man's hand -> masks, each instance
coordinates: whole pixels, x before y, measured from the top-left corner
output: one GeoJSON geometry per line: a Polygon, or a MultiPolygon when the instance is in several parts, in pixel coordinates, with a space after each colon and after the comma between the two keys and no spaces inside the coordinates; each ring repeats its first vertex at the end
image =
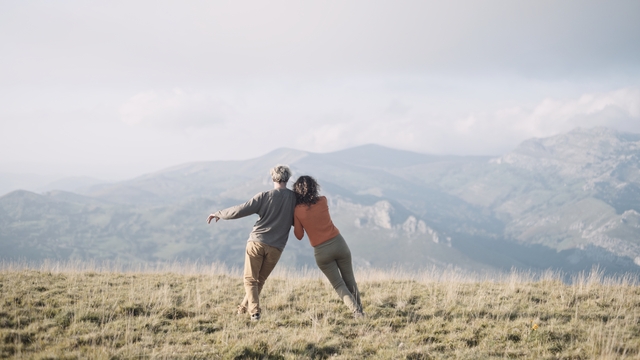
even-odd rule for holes
{"type": "Polygon", "coordinates": [[[208,217],[207,222],[209,225],[214,218],[217,223],[220,219],[221,218],[213,214],[210,214],[208,217]]]}

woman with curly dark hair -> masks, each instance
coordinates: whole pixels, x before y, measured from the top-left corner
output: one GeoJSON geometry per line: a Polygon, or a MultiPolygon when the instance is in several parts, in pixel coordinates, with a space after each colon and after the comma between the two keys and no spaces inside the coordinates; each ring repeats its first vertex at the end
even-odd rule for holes
{"type": "Polygon", "coordinates": [[[296,205],[294,213],[294,234],[298,240],[302,240],[305,230],[314,249],[315,260],[320,269],[324,273],[339,296],[353,313],[356,318],[364,315],[357,285],[354,275],[350,250],[340,232],[334,225],[330,216],[326,196],[319,196],[319,185],[313,177],[304,175],[299,177],[293,186],[296,198],[296,205]]]}

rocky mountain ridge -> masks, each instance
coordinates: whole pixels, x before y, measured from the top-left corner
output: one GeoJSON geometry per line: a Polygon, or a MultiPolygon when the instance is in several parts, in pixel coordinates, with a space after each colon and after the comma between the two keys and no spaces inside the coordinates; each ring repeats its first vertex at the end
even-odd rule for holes
{"type": "MultiPolygon", "coordinates": [[[[640,270],[640,173],[639,169],[640,135],[616,132],[605,128],[581,129],[549,138],[527,140],[511,152],[499,157],[465,157],[428,155],[370,145],[324,154],[281,148],[259,158],[243,161],[222,161],[185,164],[118,183],[90,186],[76,194],[65,192],[34,193],[16,192],[0,197],[0,252],[4,257],[125,259],[132,261],[156,261],[180,259],[218,260],[238,265],[243,260],[236,253],[242,249],[253,219],[249,218],[206,226],[204,219],[211,211],[243,202],[255,194],[271,187],[267,169],[278,163],[290,164],[295,176],[306,174],[316,176],[329,200],[334,221],[350,244],[356,262],[362,266],[457,266],[473,270],[522,268],[579,271],[598,264],[612,272],[636,271],[640,270]]],[[[295,266],[314,265],[310,245],[291,238],[282,261],[295,266]]]]}

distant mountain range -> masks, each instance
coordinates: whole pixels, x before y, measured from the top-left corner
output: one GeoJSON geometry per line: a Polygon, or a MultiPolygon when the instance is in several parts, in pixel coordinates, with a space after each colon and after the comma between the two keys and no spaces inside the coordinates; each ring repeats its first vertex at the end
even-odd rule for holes
{"type": "MultiPolygon", "coordinates": [[[[19,190],[0,197],[0,256],[4,259],[108,259],[137,262],[185,260],[223,261],[231,265],[241,264],[246,239],[255,217],[206,225],[206,216],[215,210],[244,202],[256,193],[272,188],[267,170],[277,164],[289,164],[296,177],[305,173],[317,178],[329,199],[332,218],[349,243],[357,266],[395,266],[413,268],[454,266],[470,270],[555,269],[570,272],[588,270],[596,264],[609,273],[640,272],[640,135],[618,132],[604,128],[575,130],[555,137],[527,140],[514,150],[500,157],[435,156],[368,145],[331,153],[320,154],[290,149],[280,149],[251,160],[189,163],[122,182],[87,186],[75,193],[55,190],[40,194],[19,190]]],[[[291,236],[282,259],[283,264],[295,266],[315,266],[310,245],[291,236]]]]}

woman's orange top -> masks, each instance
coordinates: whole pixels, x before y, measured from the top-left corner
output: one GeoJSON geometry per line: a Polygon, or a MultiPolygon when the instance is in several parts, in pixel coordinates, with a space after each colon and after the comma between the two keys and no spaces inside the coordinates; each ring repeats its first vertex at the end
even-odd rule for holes
{"type": "Polygon", "coordinates": [[[294,218],[294,234],[298,240],[302,240],[305,230],[309,238],[310,242],[313,247],[317,246],[339,235],[339,230],[334,226],[329,213],[327,198],[324,196],[320,196],[316,204],[308,205],[304,204],[300,204],[295,207],[294,218]]]}

